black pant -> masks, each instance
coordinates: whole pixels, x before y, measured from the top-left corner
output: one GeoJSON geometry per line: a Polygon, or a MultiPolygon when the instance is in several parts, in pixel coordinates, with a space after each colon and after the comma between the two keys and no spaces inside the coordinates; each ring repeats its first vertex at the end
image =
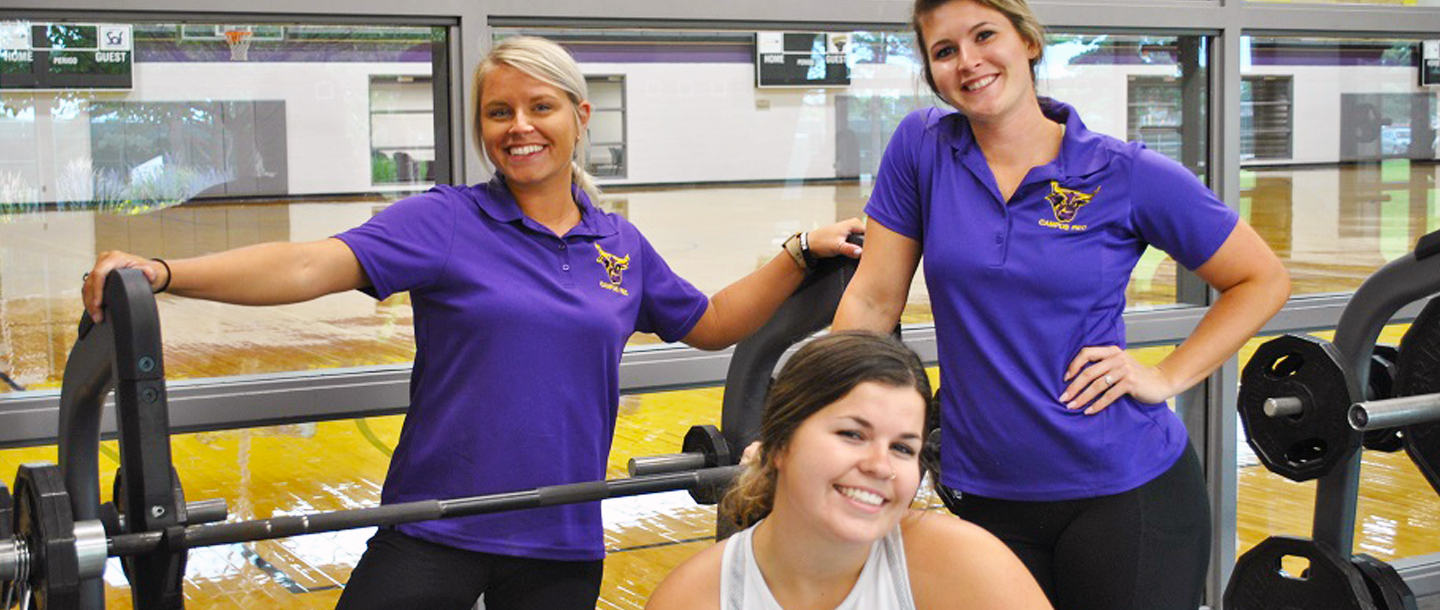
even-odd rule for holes
{"type": "Polygon", "coordinates": [[[1064,501],[1042,502],[999,500],[964,493],[958,501],[958,515],[987,529],[1006,543],[1035,577],[1056,610],[1196,610],[1201,603],[1210,549],[1210,513],[1203,474],[1195,450],[1187,446],[1185,453],[1166,473],[1136,489],[1115,495],[1064,501]]]}
{"type": "Polygon", "coordinates": [[[486,610],[554,609],[559,610],[595,610],[603,573],[603,561],[564,561],[532,559],[467,551],[411,537],[391,528],[380,528],[368,543],[367,550],[354,570],[337,606],[337,610],[384,609],[469,610],[483,592],[486,610]]]}

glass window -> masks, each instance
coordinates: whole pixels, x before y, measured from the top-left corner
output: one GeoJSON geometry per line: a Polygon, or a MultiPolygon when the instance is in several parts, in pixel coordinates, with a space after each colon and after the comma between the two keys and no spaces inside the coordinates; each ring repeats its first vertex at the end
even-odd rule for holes
{"type": "MultiPolygon", "coordinates": [[[[443,99],[434,93],[447,75],[434,72],[447,35],[446,28],[396,25],[32,22],[0,22],[0,323],[0,392],[56,388],[81,313],[80,278],[101,251],[122,250],[150,257],[185,257],[267,241],[319,240],[357,225],[395,198],[450,180],[450,168],[434,166],[434,150],[449,148],[443,99]]],[[[165,326],[168,371],[171,379],[407,362],[414,353],[409,308],[404,295],[381,303],[354,291],[299,305],[269,308],[242,308],[162,295],[157,298],[165,326]]]]}
{"type": "Polygon", "coordinates": [[[1242,77],[1241,100],[1241,159],[1245,161],[1252,160],[1284,160],[1292,157],[1291,149],[1293,128],[1292,116],[1293,106],[1291,95],[1293,78],[1288,76],[1270,76],[1252,77],[1242,77]]]}
{"type": "MultiPolygon", "coordinates": [[[[844,57],[849,85],[759,87],[756,79],[757,31],[498,28],[496,38],[529,33],[558,40],[572,52],[589,78],[597,108],[610,108],[612,101],[597,101],[610,82],[622,92],[623,171],[610,175],[603,128],[592,123],[591,163],[612,209],[621,210],[643,231],[678,272],[711,294],[770,259],[788,234],[863,213],[883,153],[896,126],[911,111],[939,103],[922,80],[913,34],[909,30],[845,32],[807,38],[844,57]]],[[[1203,177],[1206,145],[1205,39],[1198,37],[1057,34],[1050,37],[1038,92],[1076,105],[1089,128],[1121,138],[1133,137],[1170,155],[1203,177]],[[1135,120],[1146,121],[1144,128],[1131,130],[1135,120]]],[[[1150,307],[1175,303],[1175,264],[1156,250],[1141,260],[1128,298],[1131,306],[1150,307]]],[[[902,321],[925,322],[932,318],[922,274],[917,274],[902,321]]],[[[795,73],[792,80],[804,82],[810,74],[795,73]]],[[[837,75],[826,73],[825,82],[839,82],[837,75]]]]}
{"type": "Polygon", "coordinates": [[[370,119],[371,153],[371,179],[373,185],[434,183],[435,144],[433,79],[429,76],[393,75],[376,75],[370,77],[371,114],[370,119]]]}
{"type": "Polygon", "coordinates": [[[1252,156],[1243,160],[1241,211],[1286,263],[1291,273],[1294,294],[1350,292],[1383,264],[1413,249],[1416,239],[1440,226],[1433,186],[1436,177],[1437,135],[1436,89],[1420,84],[1419,59],[1421,44],[1416,40],[1295,37],[1249,37],[1242,41],[1242,65],[1248,96],[1246,129],[1241,136],[1252,156]]]}
{"type": "Polygon", "coordinates": [[[597,177],[612,178],[622,178],[626,177],[625,80],[624,75],[587,76],[587,85],[592,104],[589,129],[588,170],[597,177]]]}
{"type": "Polygon", "coordinates": [[[1307,4],[1329,4],[1378,5],[1386,9],[1412,7],[1429,7],[1440,6],[1440,1],[1434,0],[1246,0],[1251,2],[1262,3],[1288,3],[1293,2],[1307,4]]]}
{"type": "Polygon", "coordinates": [[[1129,102],[1128,139],[1146,142],[1148,147],[1177,161],[1181,159],[1182,126],[1181,110],[1182,104],[1182,87],[1173,77],[1130,76],[1129,81],[1129,102]]]}

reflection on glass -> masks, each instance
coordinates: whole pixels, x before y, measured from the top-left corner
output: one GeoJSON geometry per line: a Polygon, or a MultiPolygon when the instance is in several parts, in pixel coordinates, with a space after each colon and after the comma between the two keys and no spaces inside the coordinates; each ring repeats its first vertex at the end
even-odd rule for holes
{"type": "Polygon", "coordinates": [[[1440,1],[1434,0],[1246,0],[1250,2],[1280,3],[1278,2],[1288,3],[1292,2],[1310,4],[1332,4],[1377,5],[1386,9],[1410,7],[1427,7],[1440,6],[1440,1]]]}
{"type": "MultiPolygon", "coordinates": [[[[268,241],[319,240],[360,224],[397,197],[449,179],[449,168],[434,165],[436,142],[435,52],[444,53],[446,29],[429,27],[268,24],[63,24],[0,21],[0,392],[57,388],[80,313],[80,278],[100,252],[119,249],[151,257],[179,258],[268,241]],[[224,34],[236,28],[249,33],[247,53],[237,54],[224,34]],[[102,69],[71,58],[78,53],[110,65],[102,69]],[[125,86],[115,87],[116,65],[124,65],[125,86]]],[[[170,378],[203,377],[408,362],[414,356],[409,306],[403,294],[380,304],[356,292],[283,308],[244,308],[159,296],[170,378]]]]}
{"type": "MultiPolygon", "coordinates": [[[[435,160],[438,112],[433,58],[444,39],[443,28],[252,24],[134,24],[134,88],[124,91],[0,89],[0,371],[27,390],[54,386],[78,308],[78,278],[98,252],[115,248],[160,257],[190,256],[262,241],[320,239],[366,221],[377,207],[449,175],[435,160]],[[243,62],[224,34],[239,27],[249,35],[243,62]]],[[[526,31],[559,39],[579,58],[593,88],[590,163],[608,194],[605,204],[634,220],[680,273],[711,294],[774,255],[785,235],[861,213],[889,135],[906,112],[936,103],[920,77],[912,33],[905,31],[849,31],[843,50],[852,85],[836,88],[756,88],[753,31],[606,30],[526,31]]],[[[411,357],[409,305],[402,296],[380,305],[357,293],[284,308],[242,309],[161,296],[171,357],[196,363],[169,369],[181,376],[208,376],[403,362],[411,357]]],[[[1056,34],[1048,48],[1039,92],[1076,104],[1093,130],[1141,139],[1204,174],[1204,42],[1203,38],[1056,34]]],[[[1174,263],[1157,251],[1141,260],[1129,296],[1133,307],[1174,303],[1174,263]]],[[[919,273],[902,321],[928,322],[930,303],[919,273]]]]}
{"type": "Polygon", "coordinates": [[[1352,291],[1378,267],[1412,249],[1417,239],[1437,227],[1434,187],[1437,155],[1437,115],[1436,90],[1420,85],[1417,57],[1422,45],[1414,40],[1289,37],[1257,37],[1244,39],[1242,106],[1242,213],[1288,265],[1296,295],[1352,291]]]}
{"type": "MultiPolygon", "coordinates": [[[[847,32],[843,53],[851,74],[849,86],[758,88],[755,75],[756,31],[528,29],[496,29],[496,38],[527,34],[560,40],[577,58],[589,78],[592,100],[598,108],[619,109],[618,116],[592,118],[590,164],[617,209],[624,209],[680,273],[711,293],[772,257],[784,235],[861,213],[890,135],[906,113],[939,103],[922,80],[913,33],[907,30],[847,32]]],[[[1140,140],[1204,176],[1206,155],[1206,39],[1199,37],[1053,34],[1040,73],[1039,92],[1075,105],[1090,128],[1122,138],[1140,140]]],[[[1128,297],[1133,308],[1175,303],[1175,264],[1161,252],[1151,250],[1139,263],[1128,297]]],[[[929,299],[921,276],[917,273],[903,322],[929,322],[929,299]]]]}

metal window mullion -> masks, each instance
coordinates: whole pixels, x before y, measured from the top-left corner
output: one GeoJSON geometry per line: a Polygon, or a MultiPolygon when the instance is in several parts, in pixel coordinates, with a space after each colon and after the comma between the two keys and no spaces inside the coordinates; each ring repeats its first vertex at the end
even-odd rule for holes
{"type": "MultiPolygon", "coordinates": [[[[1206,584],[1206,599],[1210,606],[1218,609],[1236,557],[1238,520],[1237,424],[1232,407],[1237,397],[1238,357],[1232,355],[1224,365],[1199,386],[1200,394],[1193,397],[1204,406],[1204,418],[1197,418],[1203,427],[1202,443],[1195,446],[1202,452],[1211,507],[1210,569],[1206,584]]],[[[1231,207],[1238,207],[1240,199],[1241,113],[1241,7],[1232,0],[1225,8],[1229,20],[1213,47],[1211,60],[1210,143],[1211,188],[1231,207]]],[[[1213,302],[1214,292],[1207,290],[1207,304],[1213,302]]]]}

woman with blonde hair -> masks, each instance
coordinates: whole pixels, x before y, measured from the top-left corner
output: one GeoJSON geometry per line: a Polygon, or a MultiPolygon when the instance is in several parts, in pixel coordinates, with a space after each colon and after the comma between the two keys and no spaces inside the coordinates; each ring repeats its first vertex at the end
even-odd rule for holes
{"type": "MultiPolygon", "coordinates": [[[[543,39],[520,37],[499,42],[475,72],[475,141],[496,171],[490,182],[469,186],[442,185],[394,204],[361,226],[317,242],[263,244],[184,260],[164,261],[118,252],[102,253],[88,277],[83,302],[98,322],[105,274],[116,267],[139,267],[157,292],[249,305],[292,303],[357,288],[379,299],[408,290],[415,311],[416,349],[409,410],[382,490],[382,504],[498,493],[603,479],[617,414],[620,358],[630,334],[642,331],[709,350],[727,347],[757,329],[800,283],[814,257],[858,256],[860,249],[845,239],[861,229],[855,220],[796,235],[769,263],[709,298],[674,273],[633,224],[594,206],[598,190],[583,169],[584,134],[591,110],[581,69],[561,47],[543,39]]],[[[469,609],[483,593],[487,609],[594,609],[602,577],[603,530],[598,502],[444,520],[381,528],[371,540],[340,600],[340,608],[469,609]]]]}
{"type": "Polygon", "coordinates": [[[998,540],[984,530],[944,514],[913,509],[912,502],[927,471],[933,470],[922,450],[932,416],[929,382],[917,356],[893,338],[853,330],[819,338],[797,351],[778,375],[765,403],[758,454],[722,501],[720,513],[734,515],[743,531],[687,560],[661,583],[647,605],[647,610],[774,610],[812,608],[847,610],[1025,610],[1050,608],[1039,588],[1016,557],[998,540]]]}

